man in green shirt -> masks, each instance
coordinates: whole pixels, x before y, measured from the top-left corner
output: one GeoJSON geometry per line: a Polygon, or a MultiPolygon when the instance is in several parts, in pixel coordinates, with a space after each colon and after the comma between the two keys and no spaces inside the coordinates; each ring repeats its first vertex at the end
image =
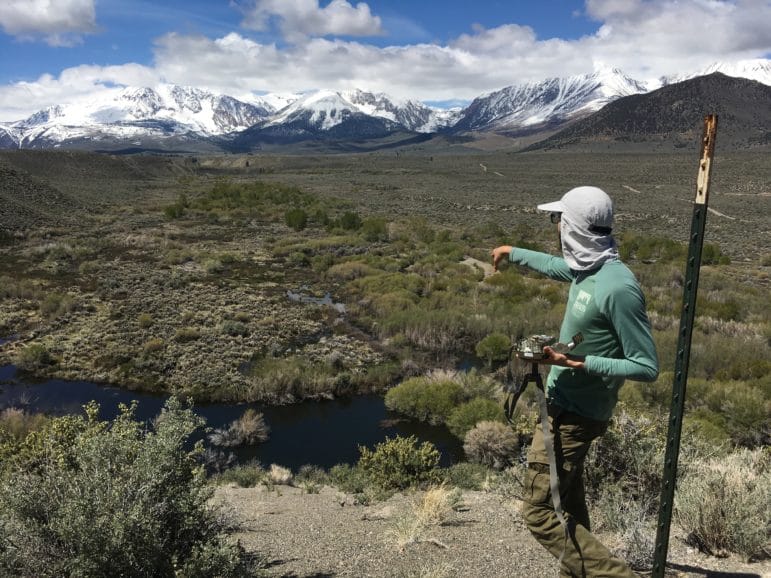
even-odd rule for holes
{"type": "Polygon", "coordinates": [[[561,575],[583,577],[635,577],[624,561],[614,557],[591,533],[583,485],[584,460],[592,441],[604,433],[618,398],[618,391],[626,378],[653,382],[658,376],[658,361],[642,292],[632,272],[620,260],[612,234],[613,210],[611,198],[599,188],[585,186],[571,189],[558,201],[541,205],[537,209],[550,212],[559,232],[563,258],[505,245],[492,250],[494,268],[504,259],[534,269],[553,279],[571,283],[567,306],[560,332],[560,342],[567,343],[579,332],[584,339],[568,355],[545,347],[546,357],[541,363],[551,366],[546,385],[550,429],[553,435],[559,480],[559,491],[567,525],[567,535],[552,504],[547,453],[541,428],[536,428],[532,445],[528,453],[528,471],[523,516],[531,532],[552,554],[561,559],[561,575]]]}

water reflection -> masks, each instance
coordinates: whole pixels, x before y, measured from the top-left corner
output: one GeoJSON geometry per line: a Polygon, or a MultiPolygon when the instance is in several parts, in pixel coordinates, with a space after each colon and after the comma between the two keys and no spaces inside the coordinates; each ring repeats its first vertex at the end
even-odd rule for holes
{"type": "MultiPolygon", "coordinates": [[[[262,412],[271,431],[269,440],[259,445],[234,449],[238,461],[256,459],[265,465],[277,463],[295,470],[306,463],[328,468],[339,463],[355,463],[359,456],[358,445],[371,447],[389,437],[415,435],[422,441],[431,441],[440,451],[442,465],[447,466],[463,458],[462,444],[444,428],[402,419],[385,408],[382,397],[373,394],[326,401],[305,402],[288,406],[265,406],[258,404],[205,404],[194,407],[195,412],[207,419],[208,426],[217,428],[226,426],[250,407],[262,412]]],[[[127,391],[123,389],[81,381],[48,380],[36,382],[19,375],[14,366],[1,366],[0,371],[0,407],[23,406],[29,411],[61,415],[82,412],[82,405],[93,399],[101,405],[103,419],[112,419],[117,415],[119,403],[129,404],[133,400],[138,400],[137,417],[146,421],[159,413],[168,396],[127,391]]]]}
{"type": "Polygon", "coordinates": [[[336,303],[333,301],[330,293],[326,293],[324,297],[322,298],[310,296],[303,293],[299,293],[288,290],[286,294],[289,299],[294,302],[317,304],[318,305],[323,305],[331,307],[342,314],[346,311],[345,305],[342,303],[336,303]]]}

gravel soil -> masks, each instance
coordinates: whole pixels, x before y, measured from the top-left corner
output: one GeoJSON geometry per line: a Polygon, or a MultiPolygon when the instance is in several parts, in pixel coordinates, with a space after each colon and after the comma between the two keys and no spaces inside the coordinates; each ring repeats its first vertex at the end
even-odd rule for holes
{"type": "MultiPolygon", "coordinates": [[[[413,577],[430,578],[525,577],[536,578],[559,575],[557,563],[529,534],[520,516],[518,501],[498,494],[478,491],[464,491],[460,505],[444,522],[428,527],[416,541],[400,547],[400,527],[414,515],[421,493],[404,493],[371,505],[356,505],[352,497],[330,487],[323,487],[316,493],[308,493],[303,489],[286,486],[244,488],[230,485],[218,487],[214,498],[233,516],[236,529],[234,534],[245,548],[264,557],[267,576],[300,578],[341,577],[372,578],[413,577]]],[[[722,578],[771,577],[771,561],[748,564],[735,557],[717,558],[705,555],[685,545],[681,537],[673,534],[669,554],[667,576],[722,578]]],[[[601,539],[608,545],[613,545],[614,536],[602,535],[601,539]]]]}

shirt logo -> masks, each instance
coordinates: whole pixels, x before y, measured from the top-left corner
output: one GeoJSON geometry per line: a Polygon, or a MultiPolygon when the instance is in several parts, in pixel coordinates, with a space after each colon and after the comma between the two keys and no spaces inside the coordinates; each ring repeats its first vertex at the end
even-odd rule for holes
{"type": "Polygon", "coordinates": [[[572,309],[574,314],[578,317],[582,317],[586,310],[592,298],[591,294],[586,292],[587,291],[580,290],[574,302],[572,309]]]}

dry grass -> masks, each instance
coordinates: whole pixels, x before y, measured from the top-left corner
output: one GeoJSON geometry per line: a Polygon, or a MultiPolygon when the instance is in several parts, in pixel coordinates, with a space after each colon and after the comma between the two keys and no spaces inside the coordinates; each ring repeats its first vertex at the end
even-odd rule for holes
{"type": "Polygon", "coordinates": [[[458,489],[450,489],[443,485],[428,489],[414,504],[410,511],[405,515],[398,518],[390,532],[390,536],[394,539],[399,548],[403,550],[411,544],[426,542],[432,543],[443,548],[447,548],[444,544],[435,538],[428,536],[430,529],[440,525],[448,520],[452,513],[459,505],[462,495],[458,489]]]}
{"type": "Polygon", "coordinates": [[[689,535],[689,540],[700,549],[714,555],[722,555],[728,552],[736,552],[750,559],[771,556],[771,537],[768,532],[771,521],[771,457],[767,449],[739,450],[726,456],[693,465],[688,475],[680,483],[675,505],[675,520],[689,535]]]}
{"type": "Polygon", "coordinates": [[[277,485],[288,485],[291,483],[293,476],[290,469],[272,463],[267,473],[267,480],[271,483],[277,485]]]}

